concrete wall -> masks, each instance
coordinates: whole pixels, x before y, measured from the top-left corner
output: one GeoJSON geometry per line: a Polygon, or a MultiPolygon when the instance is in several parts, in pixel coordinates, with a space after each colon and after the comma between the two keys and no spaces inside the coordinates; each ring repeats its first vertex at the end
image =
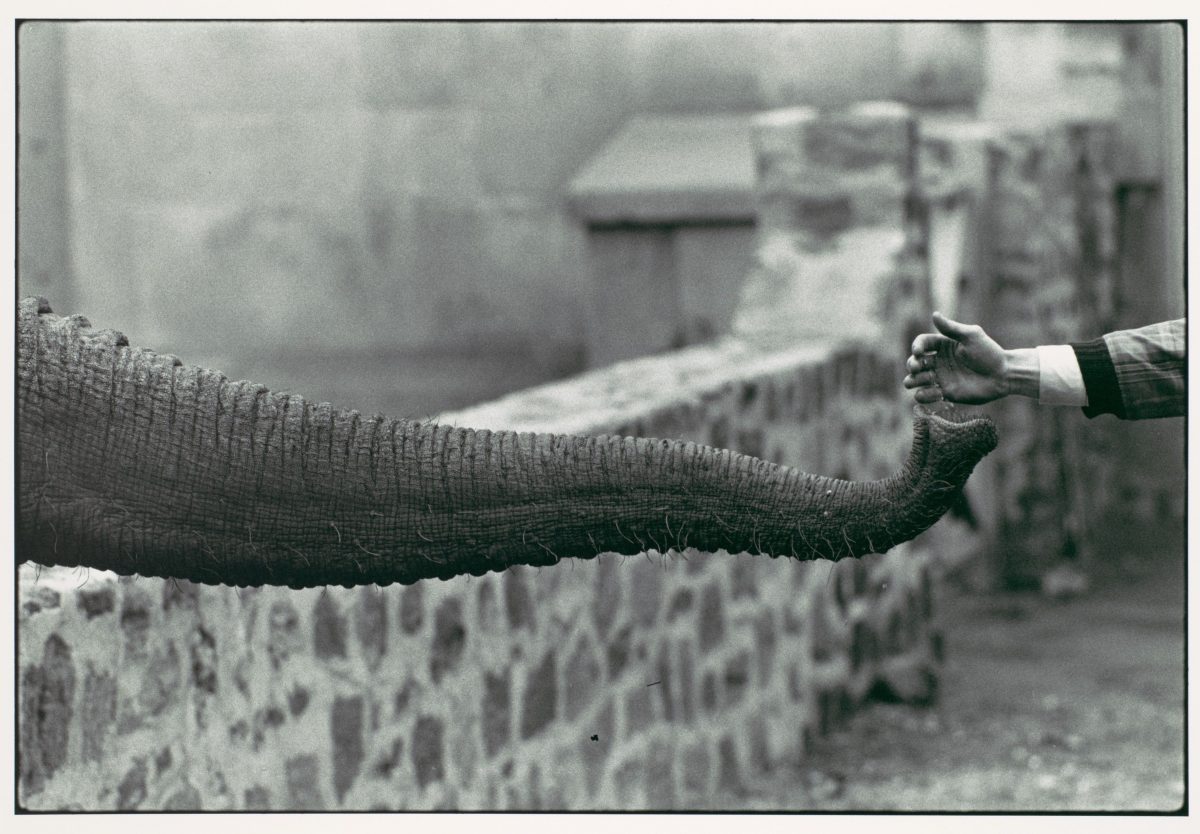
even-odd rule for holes
{"type": "MultiPolygon", "coordinates": [[[[919,57],[946,40],[946,27],[902,28],[894,24],[244,24],[92,22],[22,26],[21,292],[46,294],[58,309],[80,310],[145,342],[242,376],[331,398],[343,393],[308,368],[335,354],[348,363],[392,354],[394,364],[411,363],[413,350],[454,348],[459,354],[502,354],[528,370],[510,389],[582,368],[590,276],[584,231],[565,206],[564,184],[632,113],[743,111],[793,104],[837,104],[961,84],[966,53],[944,66],[919,57]]],[[[407,414],[445,409],[416,385],[407,414]]]]}
{"type": "MultiPolygon", "coordinates": [[[[926,700],[934,698],[941,643],[932,615],[934,577],[929,550],[904,546],[883,557],[833,563],[694,552],[601,557],[550,568],[385,588],[237,589],[22,566],[20,601],[20,804],[30,809],[613,809],[746,807],[756,774],[799,756],[868,696],[926,700]]],[[[620,365],[447,418],[461,425],[683,437],[799,465],[811,471],[861,478],[879,477],[899,467],[911,436],[907,411],[897,396],[892,358],[813,346],[766,353],[728,342],[620,365]]]]}
{"type": "Polygon", "coordinates": [[[569,341],[580,313],[569,301],[580,290],[579,233],[561,209],[559,187],[628,112],[628,81],[618,34],[602,28],[388,24],[91,24],[65,27],[73,214],[77,221],[73,247],[79,303],[139,337],[168,347],[208,353],[280,349],[298,342],[307,350],[412,346],[467,341],[475,344],[514,333],[569,341]]]}

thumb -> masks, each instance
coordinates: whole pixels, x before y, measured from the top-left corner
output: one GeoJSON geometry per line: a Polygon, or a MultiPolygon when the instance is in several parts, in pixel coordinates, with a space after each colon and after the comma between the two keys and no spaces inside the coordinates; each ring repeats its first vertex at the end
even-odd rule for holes
{"type": "Polygon", "coordinates": [[[977,333],[979,329],[977,325],[964,324],[950,319],[944,316],[939,312],[933,312],[932,317],[933,323],[940,333],[958,342],[969,342],[977,333]]]}

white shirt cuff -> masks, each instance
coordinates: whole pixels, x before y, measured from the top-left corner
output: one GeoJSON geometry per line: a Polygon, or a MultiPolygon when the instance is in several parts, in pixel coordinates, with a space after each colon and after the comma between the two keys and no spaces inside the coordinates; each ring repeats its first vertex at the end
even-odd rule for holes
{"type": "Polygon", "coordinates": [[[1068,345],[1053,345],[1036,347],[1039,363],[1039,385],[1038,402],[1043,405],[1084,406],[1088,403],[1086,389],[1078,362],[1073,349],[1068,345]]]}

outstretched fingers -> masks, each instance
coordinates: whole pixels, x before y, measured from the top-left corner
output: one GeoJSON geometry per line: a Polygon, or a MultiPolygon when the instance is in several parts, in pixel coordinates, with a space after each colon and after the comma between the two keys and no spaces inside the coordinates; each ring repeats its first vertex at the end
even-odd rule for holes
{"type": "Polygon", "coordinates": [[[903,380],[904,387],[911,389],[925,387],[938,384],[934,373],[930,370],[926,370],[908,374],[903,380]]]}
{"type": "Polygon", "coordinates": [[[919,358],[926,354],[935,353],[944,348],[953,346],[956,342],[949,337],[936,333],[924,333],[917,336],[912,343],[912,358],[919,358]]]}
{"type": "Polygon", "coordinates": [[[982,330],[979,325],[962,323],[948,318],[939,312],[934,311],[932,315],[932,321],[939,332],[954,341],[961,342],[970,340],[982,334],[982,330]]]}
{"type": "Polygon", "coordinates": [[[913,353],[906,359],[905,366],[908,373],[901,382],[906,389],[917,389],[913,398],[920,403],[932,403],[942,399],[942,393],[934,370],[937,352],[939,348],[953,349],[954,341],[938,334],[929,333],[918,336],[912,344],[913,353]]]}
{"type": "Polygon", "coordinates": [[[914,392],[913,397],[916,402],[923,404],[930,404],[942,401],[945,397],[943,392],[939,385],[934,384],[919,388],[914,392]]]}

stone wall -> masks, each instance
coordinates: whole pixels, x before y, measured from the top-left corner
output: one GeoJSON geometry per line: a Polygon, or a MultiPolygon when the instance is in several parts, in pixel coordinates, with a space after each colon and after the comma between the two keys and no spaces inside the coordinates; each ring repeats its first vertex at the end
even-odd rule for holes
{"type": "MultiPolygon", "coordinates": [[[[934,698],[941,642],[931,615],[933,582],[928,551],[903,545],[885,556],[834,563],[692,552],[618,556],[405,587],[247,590],[22,566],[19,604],[20,804],[29,809],[614,809],[742,807],[758,771],[800,758],[811,741],[872,695],[923,701],[934,698]]],[[[809,346],[766,353],[729,341],[606,369],[449,417],[460,425],[682,437],[755,454],[823,474],[874,479],[897,468],[907,452],[911,421],[897,394],[895,361],[869,352],[809,346]]]]}
{"type": "MultiPolygon", "coordinates": [[[[1005,347],[1081,342],[1118,328],[1139,326],[1157,319],[1136,318],[1137,309],[1119,290],[1118,200],[1121,183],[1117,125],[1109,119],[1063,120],[1033,130],[980,122],[924,125],[918,191],[930,224],[930,263],[952,274],[933,284],[949,288],[937,306],[960,320],[978,322],[1005,347]],[[936,250],[953,245],[949,256],[936,250]]],[[[1088,421],[1076,408],[1046,408],[1029,399],[1013,397],[989,406],[1004,439],[998,451],[983,462],[968,492],[981,500],[978,515],[989,532],[993,578],[1007,585],[1036,586],[1041,576],[1066,559],[1086,570],[1098,544],[1096,537],[1103,518],[1127,518],[1159,524],[1181,524],[1184,513],[1181,421],[1129,424],[1107,416],[1088,421]],[[1137,451],[1149,444],[1151,454],[1137,451]]],[[[1166,278],[1146,273],[1140,278],[1147,294],[1158,294],[1166,278]]],[[[1159,316],[1180,317],[1184,310],[1159,306],[1159,316]]]]}

